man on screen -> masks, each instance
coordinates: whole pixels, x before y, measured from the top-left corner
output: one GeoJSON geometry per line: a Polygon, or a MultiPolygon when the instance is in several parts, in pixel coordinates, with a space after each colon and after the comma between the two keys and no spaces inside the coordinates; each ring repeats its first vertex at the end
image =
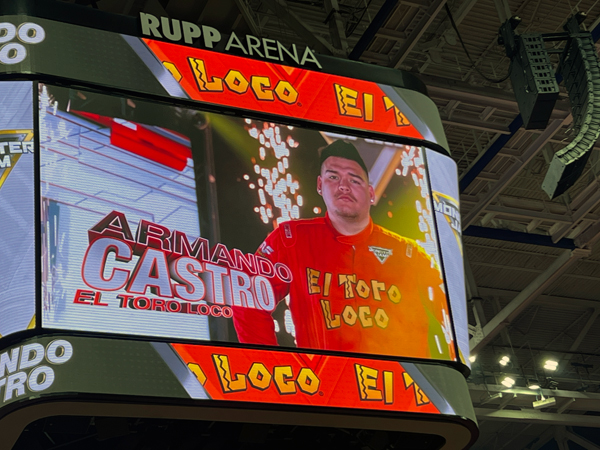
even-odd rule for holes
{"type": "MultiPolygon", "coordinates": [[[[339,140],[324,148],[321,154],[321,169],[317,181],[317,191],[322,196],[327,209],[325,217],[284,222],[266,238],[256,253],[274,262],[282,262],[290,268],[294,278],[291,284],[273,282],[277,302],[290,294],[289,306],[296,331],[297,347],[413,357],[454,358],[442,278],[438,267],[416,242],[398,235],[373,223],[369,212],[375,200],[374,189],[369,183],[366,165],[352,144],[339,140]]],[[[233,320],[240,342],[270,345],[278,345],[270,312],[235,306],[233,320]]]]}

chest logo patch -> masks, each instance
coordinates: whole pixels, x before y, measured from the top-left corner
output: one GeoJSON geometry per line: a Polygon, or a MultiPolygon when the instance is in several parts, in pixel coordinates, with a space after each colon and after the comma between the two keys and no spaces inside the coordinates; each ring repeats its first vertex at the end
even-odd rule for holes
{"type": "Polygon", "coordinates": [[[369,251],[370,251],[374,254],[381,264],[382,264],[387,260],[390,255],[392,255],[392,250],[374,246],[369,246],[369,251]]]}

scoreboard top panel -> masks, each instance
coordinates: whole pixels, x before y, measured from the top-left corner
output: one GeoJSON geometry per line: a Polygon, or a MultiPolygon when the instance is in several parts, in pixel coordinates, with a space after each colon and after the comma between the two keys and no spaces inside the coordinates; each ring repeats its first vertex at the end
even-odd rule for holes
{"type": "Polygon", "coordinates": [[[283,44],[275,40],[224,33],[212,27],[144,14],[137,20],[98,12],[88,19],[89,8],[66,8],[62,2],[44,2],[32,1],[28,17],[9,2],[1,8],[5,14],[15,11],[19,14],[3,16],[0,58],[0,73],[28,73],[50,76],[85,84],[127,91],[135,95],[202,103],[205,107],[279,116],[288,121],[308,121],[312,123],[353,129],[358,134],[375,134],[407,143],[427,142],[429,147],[448,154],[448,147],[436,107],[428,97],[424,84],[410,73],[319,55],[309,48],[283,44]]]}

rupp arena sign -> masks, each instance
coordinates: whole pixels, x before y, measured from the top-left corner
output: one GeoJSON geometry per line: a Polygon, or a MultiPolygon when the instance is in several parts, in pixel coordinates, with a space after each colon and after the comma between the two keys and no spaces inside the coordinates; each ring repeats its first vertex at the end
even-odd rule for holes
{"type": "MultiPolygon", "coordinates": [[[[143,35],[150,37],[168,40],[177,43],[193,44],[195,39],[201,38],[205,48],[212,49],[223,40],[223,36],[217,29],[205,25],[199,26],[194,23],[165,17],[157,17],[151,14],[140,12],[140,21],[143,35]]],[[[250,35],[240,38],[232,31],[224,48],[224,52],[240,51],[246,56],[271,60],[280,62],[291,61],[298,65],[303,66],[310,63],[320,69],[322,68],[314,53],[307,47],[300,51],[294,43],[288,48],[277,40],[265,38],[260,38],[250,35]]]]}

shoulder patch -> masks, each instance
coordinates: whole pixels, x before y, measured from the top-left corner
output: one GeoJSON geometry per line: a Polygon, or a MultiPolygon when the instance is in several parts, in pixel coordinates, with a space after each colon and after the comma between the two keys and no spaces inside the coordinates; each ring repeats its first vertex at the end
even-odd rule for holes
{"type": "Polygon", "coordinates": [[[376,257],[381,264],[385,263],[385,262],[393,252],[392,253],[392,249],[388,249],[380,247],[374,246],[369,246],[369,251],[371,251],[376,257]]]}
{"type": "Polygon", "coordinates": [[[290,223],[283,223],[282,225],[285,238],[290,239],[292,239],[293,235],[292,236],[292,231],[290,223]]]}
{"type": "Polygon", "coordinates": [[[260,246],[257,252],[263,256],[267,256],[271,255],[274,251],[272,247],[265,242],[263,242],[260,246]]]}
{"type": "MultiPolygon", "coordinates": [[[[433,268],[439,271],[441,270],[432,256],[428,254],[426,250],[414,240],[400,235],[380,226],[375,224],[375,226],[379,234],[402,244],[405,246],[405,253],[406,257],[425,261],[433,268]]],[[[386,246],[386,241],[379,241],[382,245],[386,246]]],[[[393,246],[393,243],[388,245],[393,246]]]]}
{"type": "Polygon", "coordinates": [[[302,242],[304,242],[306,238],[316,231],[314,227],[319,227],[318,230],[324,225],[324,218],[314,218],[312,219],[297,219],[281,223],[277,229],[278,236],[284,246],[289,248],[297,244],[298,238],[302,242]]]}

